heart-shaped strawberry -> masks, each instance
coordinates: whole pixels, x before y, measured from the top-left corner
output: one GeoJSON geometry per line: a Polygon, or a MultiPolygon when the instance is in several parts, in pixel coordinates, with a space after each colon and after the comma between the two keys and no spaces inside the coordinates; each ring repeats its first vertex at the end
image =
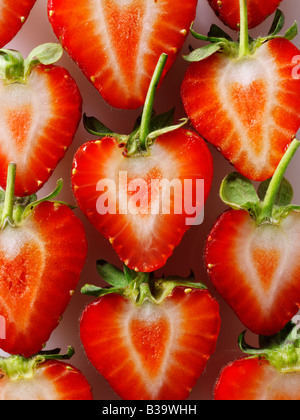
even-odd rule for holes
{"type": "MultiPolygon", "coordinates": [[[[84,118],[85,125],[89,132],[101,136],[102,140],[89,141],[81,146],[74,157],[72,176],[73,191],[80,208],[95,227],[110,241],[122,261],[131,268],[139,271],[150,272],[162,267],[191,225],[200,222],[202,211],[211,187],[213,172],[212,156],[204,141],[196,134],[180,127],[185,121],[177,126],[169,125],[173,119],[173,112],[156,116],[150,121],[152,106],[147,105],[144,109],[141,125],[136,127],[132,134],[128,136],[113,133],[93,118],[84,118]]],[[[150,86],[158,86],[155,82],[150,86]]]]}
{"type": "Polygon", "coordinates": [[[16,35],[20,30],[28,17],[36,1],[37,0],[14,0],[13,2],[10,0],[2,0],[0,6],[0,46],[1,48],[11,41],[16,35]]]}
{"type": "Polygon", "coordinates": [[[124,273],[101,260],[98,264],[99,273],[115,287],[104,289],[89,285],[84,286],[83,293],[100,297],[96,301],[89,304],[83,312],[80,323],[80,335],[88,358],[95,367],[105,378],[120,397],[127,400],[159,400],[186,399],[204,369],[209,358],[215,350],[220,326],[219,305],[210,295],[203,285],[195,283],[193,279],[166,278],[162,280],[153,280],[152,276],[130,270],[125,265],[124,273]]]}
{"type": "MultiPolygon", "coordinates": [[[[48,201],[54,195],[36,202],[34,196],[20,199],[13,196],[10,180],[13,172],[9,169],[9,182],[4,201],[1,205],[0,258],[0,317],[1,321],[0,348],[11,354],[19,354],[27,357],[41,350],[52,332],[57,326],[62,315],[70,300],[72,291],[76,288],[87,253],[87,247],[84,229],[81,222],[67,205],[48,201]]],[[[61,190],[60,183],[55,195],[61,190]]]]}
{"type": "Polygon", "coordinates": [[[299,146],[299,142],[294,140],[277,169],[271,181],[266,181],[261,184],[257,194],[252,184],[247,179],[236,173],[229,175],[223,182],[221,188],[221,196],[224,202],[230,205],[234,209],[225,212],[218,220],[214,226],[207,240],[205,258],[208,273],[215,287],[222,296],[235,312],[243,324],[253,332],[262,335],[271,335],[276,333],[284,327],[298,311],[300,306],[300,288],[298,279],[300,271],[300,250],[298,244],[298,238],[300,234],[300,206],[291,205],[293,191],[287,180],[282,180],[284,170],[292,155],[299,146]]]}
{"type": "Polygon", "coordinates": [[[0,59],[0,93],[1,97],[0,112],[1,119],[0,130],[0,186],[5,190],[8,164],[14,161],[18,167],[16,178],[15,193],[19,197],[31,195],[39,190],[49,178],[58,163],[64,156],[73,139],[81,117],[82,100],[77,85],[66,69],[51,64],[59,59],[63,51],[59,44],[45,44],[35,48],[25,61],[17,51],[3,50],[0,59]]]}
{"type": "MultiPolygon", "coordinates": [[[[239,0],[208,0],[209,5],[210,5],[216,14],[222,21],[224,23],[234,30],[239,30],[240,26],[240,7],[239,0]]],[[[263,22],[268,16],[275,12],[277,8],[283,0],[270,0],[262,2],[261,0],[247,0],[248,10],[248,15],[249,29],[257,26],[263,22]]]]}
{"type": "Polygon", "coordinates": [[[157,1],[149,0],[84,0],[49,0],[48,5],[49,20],[56,35],[73,60],[77,63],[85,75],[109,104],[117,108],[131,109],[143,106],[154,69],[161,54],[166,53],[169,57],[164,74],[170,69],[186,39],[191,23],[195,19],[197,0],[176,1],[172,0],[157,1]]]}
{"type": "Polygon", "coordinates": [[[216,147],[234,166],[242,174],[248,178],[257,181],[262,181],[271,177],[284,153],[300,126],[300,79],[295,73],[294,68],[300,55],[300,51],[290,41],[297,32],[295,25],[282,38],[277,35],[282,25],[283,16],[280,14],[276,16],[275,30],[269,36],[248,42],[248,32],[244,19],[239,45],[226,35],[220,38],[220,34],[214,27],[207,38],[193,33],[196,37],[212,42],[201,49],[193,51],[187,58],[191,63],[185,75],[181,89],[181,95],[185,110],[193,125],[202,136],[216,147]],[[214,33],[218,34],[219,38],[213,37],[214,33]]]}

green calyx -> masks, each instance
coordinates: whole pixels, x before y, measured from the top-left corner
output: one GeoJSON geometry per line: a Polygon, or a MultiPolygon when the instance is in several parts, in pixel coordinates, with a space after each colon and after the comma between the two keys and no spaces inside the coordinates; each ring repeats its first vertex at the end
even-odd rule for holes
{"type": "Polygon", "coordinates": [[[137,272],[124,265],[123,271],[110,264],[100,259],[97,263],[97,270],[100,275],[110,286],[106,288],[97,287],[93,285],[87,284],[81,289],[81,293],[99,298],[108,294],[118,294],[131,301],[134,305],[138,306],[142,305],[146,300],[155,304],[161,304],[166,298],[170,296],[176,287],[183,287],[187,289],[206,289],[205,285],[201,283],[196,283],[192,275],[186,279],[174,276],[167,277],[160,279],[155,279],[153,273],[149,273],[137,272]]]}
{"type": "Polygon", "coordinates": [[[291,211],[300,211],[300,206],[291,204],[293,197],[293,189],[288,180],[284,178],[284,174],[289,164],[299,147],[300,143],[297,139],[294,139],[287,150],[277,168],[272,178],[265,181],[260,184],[257,191],[251,181],[239,173],[230,173],[223,181],[220,188],[220,196],[223,202],[235,210],[246,210],[253,219],[259,225],[266,223],[278,224],[282,220],[288,216],[291,211]]]}
{"type": "Polygon", "coordinates": [[[0,78],[7,83],[26,83],[27,79],[34,67],[40,64],[47,65],[54,64],[62,57],[63,49],[60,44],[50,43],[45,43],[32,50],[28,57],[24,59],[20,52],[14,50],[0,49],[0,78]]]}
{"type": "Polygon", "coordinates": [[[42,351],[28,358],[18,355],[11,356],[6,358],[0,356],[0,370],[11,380],[31,379],[34,375],[35,371],[39,365],[43,363],[47,360],[69,360],[74,354],[74,348],[69,346],[66,354],[60,356],[60,349],[56,349],[49,351],[42,351]]]}
{"type": "Polygon", "coordinates": [[[186,124],[188,120],[185,118],[180,120],[178,125],[173,125],[174,113],[174,109],[156,116],[153,107],[155,94],[168,58],[167,54],[162,54],[158,62],[151,81],[143,110],[142,115],[138,117],[131,134],[127,135],[115,133],[95,118],[84,115],[83,120],[85,128],[89,133],[98,137],[98,138],[111,137],[115,138],[119,142],[120,148],[124,149],[123,154],[127,157],[143,155],[147,155],[150,147],[158,137],[164,134],[178,129],[186,124]]]}
{"type": "Polygon", "coordinates": [[[21,226],[23,221],[37,206],[43,202],[48,201],[55,202],[53,203],[68,205],[71,209],[73,207],[61,201],[53,201],[52,199],[58,196],[63,186],[63,181],[60,179],[57,183],[55,190],[45,197],[38,200],[36,194],[24,197],[15,197],[14,193],[15,185],[15,180],[17,168],[15,163],[10,163],[8,166],[6,191],[0,190],[0,229],[3,229],[7,226],[17,227],[21,226]]]}
{"type": "Polygon", "coordinates": [[[273,39],[280,38],[284,38],[291,41],[298,35],[298,26],[296,21],[283,35],[278,34],[284,28],[285,19],[284,14],[278,9],[275,14],[273,22],[269,32],[267,36],[254,39],[250,36],[248,30],[247,7],[247,0],[240,0],[240,12],[241,20],[239,38],[236,42],[230,36],[215,24],[212,25],[207,36],[199,34],[191,28],[191,33],[196,39],[210,43],[193,51],[189,54],[183,57],[187,62],[197,62],[205,59],[218,52],[224,54],[233,59],[241,59],[253,55],[258,48],[265,43],[273,39]]]}
{"type": "Polygon", "coordinates": [[[286,325],[284,329],[277,334],[269,337],[261,336],[259,338],[259,349],[248,345],[245,341],[245,331],[238,337],[238,343],[241,350],[246,354],[250,355],[250,357],[258,357],[266,360],[281,373],[298,372],[300,371],[300,326],[291,322],[286,325]]]}

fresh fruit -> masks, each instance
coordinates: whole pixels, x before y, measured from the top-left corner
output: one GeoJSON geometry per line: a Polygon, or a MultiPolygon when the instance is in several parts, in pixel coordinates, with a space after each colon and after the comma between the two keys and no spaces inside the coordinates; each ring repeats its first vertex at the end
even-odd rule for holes
{"type": "MultiPolygon", "coordinates": [[[[209,5],[210,5],[216,14],[221,20],[225,24],[234,30],[239,30],[240,26],[240,9],[239,0],[208,0],[209,5]]],[[[248,10],[248,14],[249,30],[257,26],[263,22],[268,16],[274,13],[282,1],[283,0],[269,0],[265,1],[257,0],[247,0],[248,10]]]]}
{"type": "Polygon", "coordinates": [[[63,0],[49,0],[48,5],[49,20],[56,35],[73,60],[77,63],[87,78],[101,94],[105,101],[115,108],[130,109],[138,108],[144,104],[150,81],[160,55],[165,52],[169,57],[163,77],[167,72],[174,62],[188,35],[190,26],[196,15],[197,0],[176,1],[172,0],[157,1],[149,0],[133,0],[129,1],[113,0],[63,0]]]}
{"type": "Polygon", "coordinates": [[[196,223],[202,212],[211,187],[213,172],[212,156],[204,141],[193,131],[180,128],[186,121],[176,126],[169,125],[173,119],[173,112],[156,116],[150,121],[156,83],[160,76],[166,57],[162,56],[158,66],[161,70],[154,74],[141,121],[130,136],[114,134],[94,118],[84,118],[85,125],[89,132],[101,136],[102,140],[89,141],[81,146],[75,155],[72,172],[72,182],[74,194],[80,208],[94,226],[110,241],[120,258],[129,268],[145,272],[150,272],[162,267],[191,225],[196,223]]]}
{"type": "Polygon", "coordinates": [[[114,287],[102,289],[91,285],[84,286],[82,292],[89,295],[98,296],[97,300],[87,305],[80,320],[80,336],[88,359],[105,378],[116,393],[124,400],[175,400],[186,399],[204,369],[209,357],[214,353],[220,327],[219,305],[210,295],[202,284],[196,283],[192,277],[186,280],[175,277],[154,280],[153,274],[138,273],[124,266],[124,272],[103,261],[99,261],[97,265],[99,272],[103,279],[110,283],[114,287]]]}
{"type": "Polygon", "coordinates": [[[11,41],[16,35],[20,30],[28,17],[36,1],[37,0],[14,0],[13,2],[10,0],[2,0],[0,6],[0,46],[1,48],[11,41]]]}
{"type": "Polygon", "coordinates": [[[59,181],[57,190],[46,198],[37,201],[35,196],[20,198],[14,197],[13,189],[15,165],[10,164],[8,174],[8,183],[5,196],[1,195],[0,216],[1,223],[0,238],[0,314],[1,324],[5,330],[0,336],[0,348],[8,353],[21,355],[27,357],[40,351],[59,322],[71,298],[73,292],[77,285],[87,255],[87,243],[83,226],[81,222],[67,205],[57,202],[48,201],[58,194],[62,185],[59,181]]]}
{"type": "MultiPolygon", "coordinates": [[[[203,37],[192,31],[197,38],[212,42],[193,52],[185,58],[191,62],[184,77],[181,89],[181,97],[186,113],[195,128],[204,138],[215,146],[237,171],[249,179],[256,181],[264,181],[272,176],[281,158],[300,126],[300,79],[293,76],[294,58],[300,55],[300,51],[289,41],[298,33],[296,24],[282,37],[276,34],[281,30],[284,20],[283,15],[279,11],[272,26],[272,32],[268,36],[248,41],[247,18],[242,20],[240,44],[235,43],[223,32],[213,26],[208,37],[203,37]]],[[[243,5],[246,0],[240,0],[243,5]]]]}
{"type": "Polygon", "coordinates": [[[21,197],[31,195],[37,192],[49,178],[58,163],[64,156],[73,139],[81,117],[82,100],[77,85],[66,69],[52,64],[61,57],[63,50],[59,44],[43,44],[32,51],[28,58],[24,60],[19,52],[10,50],[1,50],[0,59],[0,93],[1,97],[0,112],[1,119],[0,134],[0,187],[5,190],[8,164],[14,161],[18,167],[15,189],[15,195],[21,197]]]}
{"type": "Polygon", "coordinates": [[[29,358],[25,358],[21,356],[11,356],[7,358],[0,358],[0,373],[1,377],[0,384],[0,400],[93,400],[91,388],[87,380],[80,371],[71,365],[60,360],[70,359],[74,352],[70,347],[66,355],[60,355],[55,353],[60,349],[54,349],[54,355],[51,351],[41,352],[29,358]]]}
{"type": "Polygon", "coordinates": [[[216,222],[207,239],[205,253],[205,261],[209,276],[215,288],[234,311],[244,325],[254,333],[267,336],[277,333],[287,324],[298,311],[300,306],[300,287],[299,283],[300,263],[300,250],[298,238],[300,233],[300,207],[292,204],[293,191],[291,185],[283,176],[289,162],[299,146],[299,142],[295,139],[285,154],[272,179],[264,182],[259,186],[258,195],[251,182],[236,172],[228,175],[222,184],[220,194],[224,202],[233,208],[225,212],[216,222]]]}
{"type": "Polygon", "coordinates": [[[263,347],[256,349],[247,345],[244,340],[245,332],[239,338],[240,346],[243,352],[248,353],[248,357],[242,358],[230,364],[223,369],[216,384],[214,395],[216,400],[300,400],[300,376],[299,369],[300,365],[299,354],[299,326],[290,323],[283,331],[265,342],[264,336],[260,338],[263,347]]]}

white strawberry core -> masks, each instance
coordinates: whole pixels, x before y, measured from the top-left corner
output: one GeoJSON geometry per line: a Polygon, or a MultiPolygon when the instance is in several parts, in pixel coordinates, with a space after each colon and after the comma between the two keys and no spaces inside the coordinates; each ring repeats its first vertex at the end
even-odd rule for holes
{"type": "MultiPolygon", "coordinates": [[[[151,80],[152,74],[144,74],[146,67],[143,62],[149,59],[155,46],[149,44],[149,41],[153,42],[153,32],[158,29],[153,24],[161,14],[165,1],[117,0],[94,0],[87,3],[90,10],[90,16],[93,16],[92,24],[96,35],[103,43],[104,54],[107,50],[106,59],[106,65],[101,68],[95,77],[100,77],[106,73],[114,72],[114,76],[111,80],[112,90],[113,88],[114,80],[118,80],[128,98],[134,93],[137,97],[142,94],[142,88],[141,83],[145,78],[151,80]],[[112,27],[111,16],[111,10],[118,12],[118,17],[119,27],[112,27]],[[135,76],[128,80],[123,71],[123,69],[135,76]],[[133,41],[129,42],[131,50],[126,54],[124,49],[129,46],[127,40],[130,37],[133,41]],[[127,63],[122,63],[126,57],[127,63]]],[[[110,83],[107,78],[106,83],[110,83]]]]}
{"type": "Polygon", "coordinates": [[[52,384],[43,374],[43,369],[41,366],[36,372],[32,379],[20,379],[13,381],[6,380],[6,382],[0,388],[0,400],[58,400],[59,396],[55,388],[54,383],[52,384]]]}
{"type": "Polygon", "coordinates": [[[295,245],[299,242],[300,228],[300,220],[298,214],[292,213],[279,225],[264,224],[258,227],[254,223],[245,224],[238,238],[235,243],[236,252],[240,269],[253,293],[260,302],[262,310],[267,314],[272,306],[272,304],[277,297],[287,286],[289,282],[293,283],[295,280],[295,269],[300,259],[300,249],[295,245]]]}
{"type": "Polygon", "coordinates": [[[244,58],[243,60],[234,60],[224,59],[216,77],[217,83],[217,91],[220,97],[220,100],[229,118],[233,123],[234,130],[228,130],[227,140],[223,143],[222,148],[226,149],[226,146],[238,135],[242,140],[236,147],[236,152],[233,163],[246,156],[249,162],[255,162],[255,166],[259,168],[263,172],[263,168],[267,168],[272,160],[272,149],[271,145],[272,141],[270,134],[275,131],[286,135],[285,129],[278,125],[274,117],[273,112],[278,106],[279,101],[278,96],[282,87],[276,63],[268,48],[267,43],[257,50],[253,56],[244,58]],[[257,144],[253,143],[257,138],[257,144]]]}
{"type": "Polygon", "coordinates": [[[0,94],[1,98],[0,107],[0,129],[1,151],[7,157],[8,161],[18,161],[18,170],[20,171],[29,164],[29,158],[37,143],[41,135],[47,135],[44,129],[52,115],[51,108],[51,103],[53,100],[50,95],[46,80],[37,72],[33,71],[26,84],[18,83],[7,84],[0,82],[0,94]]]}

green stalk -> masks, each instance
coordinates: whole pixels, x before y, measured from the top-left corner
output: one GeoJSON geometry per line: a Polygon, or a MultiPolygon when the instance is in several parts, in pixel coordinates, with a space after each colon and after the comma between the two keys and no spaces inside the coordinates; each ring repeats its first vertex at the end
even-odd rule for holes
{"type": "Polygon", "coordinates": [[[239,58],[242,58],[250,54],[249,46],[249,42],[248,21],[248,15],[247,4],[247,0],[239,0],[240,4],[240,41],[239,54],[239,58]]]}
{"type": "Polygon", "coordinates": [[[262,205],[260,216],[258,222],[270,219],[272,218],[272,212],[277,194],[285,173],[289,164],[294,156],[300,145],[300,142],[296,139],[294,139],[287,150],[279,164],[274,174],[270,183],[262,205]]]}
{"type": "Polygon", "coordinates": [[[162,54],[160,57],[153,75],[151,81],[145,102],[144,108],[143,110],[141,124],[140,129],[139,140],[140,146],[142,150],[147,151],[148,146],[147,143],[147,138],[149,134],[150,130],[150,125],[155,95],[165,66],[168,58],[167,54],[162,54]]]}
{"type": "Polygon", "coordinates": [[[16,168],[16,164],[14,163],[10,163],[8,167],[7,177],[7,181],[3,211],[2,215],[1,226],[2,230],[5,227],[7,222],[13,224],[13,219],[14,197],[15,188],[16,168]]]}

